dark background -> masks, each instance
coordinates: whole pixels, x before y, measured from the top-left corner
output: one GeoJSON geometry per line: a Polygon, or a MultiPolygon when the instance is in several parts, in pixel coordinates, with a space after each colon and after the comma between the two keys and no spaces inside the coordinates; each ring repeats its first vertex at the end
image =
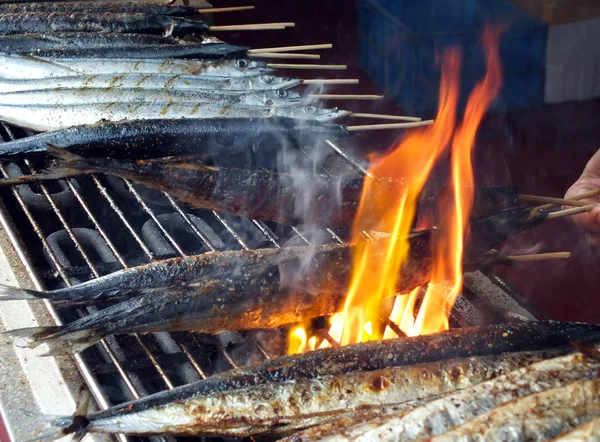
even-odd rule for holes
{"type": "MultiPolygon", "coordinates": [[[[587,161],[600,146],[600,99],[547,106],[534,110],[496,113],[487,117],[479,130],[475,156],[476,184],[523,186],[524,193],[561,197],[580,174],[587,161]]],[[[498,272],[554,319],[586,321],[600,323],[600,252],[589,247],[577,227],[565,219],[551,221],[511,239],[502,248],[508,253],[539,253],[549,251],[572,251],[570,260],[516,264],[509,268],[497,268],[498,272]]],[[[348,71],[290,71],[291,75],[313,78],[360,78],[360,85],[334,86],[332,92],[373,94],[381,92],[358,66],[359,35],[357,29],[357,15],[354,1],[326,0],[285,1],[239,0],[236,5],[254,4],[257,10],[215,15],[215,24],[229,24],[280,21],[294,21],[297,27],[284,31],[219,33],[219,38],[257,48],[298,44],[333,43],[333,50],[321,51],[323,63],[346,63],[348,71]]],[[[355,139],[343,144],[345,148],[366,151],[381,151],[393,146],[402,131],[365,132],[355,139]]],[[[324,104],[357,111],[400,114],[404,112],[390,99],[374,102],[357,101],[347,102],[336,101],[324,104]]],[[[368,124],[371,120],[346,118],[344,124],[368,124]]],[[[213,0],[215,6],[231,5],[231,1],[213,0]]]]}

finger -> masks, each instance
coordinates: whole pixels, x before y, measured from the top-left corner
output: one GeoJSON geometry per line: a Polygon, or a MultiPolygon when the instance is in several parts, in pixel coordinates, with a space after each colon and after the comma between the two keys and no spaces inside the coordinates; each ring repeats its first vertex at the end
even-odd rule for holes
{"type": "MultiPolygon", "coordinates": [[[[589,232],[600,232],[600,206],[590,212],[579,214],[571,217],[571,220],[577,224],[582,229],[589,232]]],[[[600,188],[600,177],[594,178],[588,176],[588,177],[581,178],[569,188],[565,195],[565,199],[570,199],[586,193],[600,188]]],[[[580,200],[592,204],[600,202],[600,195],[591,198],[580,200]]]]}

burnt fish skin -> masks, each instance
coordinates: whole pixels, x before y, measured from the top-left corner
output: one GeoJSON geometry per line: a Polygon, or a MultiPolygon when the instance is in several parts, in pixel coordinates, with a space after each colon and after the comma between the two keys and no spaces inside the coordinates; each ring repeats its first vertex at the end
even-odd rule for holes
{"type": "Polygon", "coordinates": [[[195,15],[203,11],[196,8],[183,6],[172,6],[163,4],[128,2],[86,1],[82,2],[66,1],[48,1],[46,2],[29,2],[7,3],[0,3],[0,14],[17,13],[48,12],[67,13],[83,12],[99,14],[99,13],[142,14],[157,15],[180,16],[186,16],[195,15]]]}
{"type": "MultiPolygon", "coordinates": [[[[473,358],[510,352],[533,351],[559,347],[567,344],[569,340],[594,340],[600,338],[600,327],[586,324],[554,322],[550,321],[462,328],[440,333],[407,339],[396,339],[358,344],[335,348],[323,349],[300,355],[286,356],[269,361],[257,366],[243,367],[215,375],[207,379],[116,406],[88,417],[90,420],[107,423],[121,421],[134,425],[137,417],[142,413],[164,420],[171,404],[177,406],[193,399],[244,388],[273,383],[283,383],[288,381],[317,379],[326,376],[340,376],[357,371],[372,372],[392,367],[410,366],[455,358],[473,358]]],[[[563,370],[567,377],[575,379],[600,373],[600,366],[593,361],[594,366],[587,365],[577,369],[578,365],[568,365],[569,370],[563,370]]],[[[66,417],[53,421],[55,435],[62,428],[65,433],[79,429],[85,432],[86,428],[72,428],[74,417],[66,417]]],[[[189,415],[183,424],[182,433],[189,424],[189,415]]],[[[171,424],[173,428],[175,423],[173,418],[171,424]]]]}
{"type": "MultiPolygon", "coordinates": [[[[342,307],[349,286],[351,274],[351,247],[336,244],[318,247],[313,256],[295,256],[290,259],[284,259],[276,254],[267,259],[257,260],[255,267],[229,259],[225,267],[182,287],[173,287],[141,294],[59,327],[46,327],[9,331],[12,336],[32,337],[32,347],[45,343],[51,346],[53,352],[79,352],[108,335],[161,331],[195,331],[212,334],[230,330],[243,330],[273,328],[335,313],[342,307]]],[[[399,280],[395,293],[406,294],[429,279],[431,258],[426,256],[419,260],[414,253],[401,271],[406,277],[399,280]]],[[[422,241],[423,254],[429,253],[428,241],[422,241]]]]}
{"type": "MultiPolygon", "coordinates": [[[[45,292],[2,286],[2,300],[29,299],[49,299],[55,302],[65,304],[93,304],[100,301],[124,299],[141,294],[164,289],[184,289],[189,288],[202,290],[202,285],[208,281],[214,285],[223,280],[238,278],[244,279],[264,274],[284,287],[297,286],[296,276],[303,281],[317,288],[323,287],[335,291],[345,291],[351,265],[352,246],[337,244],[310,247],[290,247],[237,251],[209,252],[183,258],[172,258],[122,270],[73,286],[45,292]],[[325,268],[337,269],[339,278],[330,282],[321,280],[318,270],[321,266],[325,268]]],[[[410,257],[403,269],[408,276],[399,283],[398,290],[403,291],[426,281],[431,263],[429,237],[424,235],[409,239],[411,247],[410,257]]]]}
{"type": "Polygon", "coordinates": [[[552,351],[540,351],[475,357],[442,361],[405,367],[392,367],[369,372],[353,372],[339,376],[324,376],[314,379],[298,379],[243,388],[193,398],[125,416],[103,418],[96,414],[87,415],[89,423],[85,428],[86,433],[113,433],[117,427],[120,432],[134,434],[191,434],[205,436],[229,436],[240,437],[281,434],[329,421],[335,416],[348,414],[352,410],[398,403],[405,403],[407,409],[416,402],[426,402],[429,397],[441,395],[485,381],[520,367],[557,354],[552,351]]]}
{"type": "MultiPolygon", "coordinates": [[[[578,352],[573,354],[542,361],[507,374],[430,402],[407,413],[377,418],[347,429],[342,433],[317,439],[310,439],[324,442],[373,441],[394,441],[431,440],[436,436],[441,438],[463,425],[468,425],[474,418],[477,423],[478,418],[501,409],[518,411],[517,404],[521,398],[526,399],[540,392],[546,392],[553,396],[552,390],[571,385],[575,382],[592,380],[597,383],[600,375],[600,362],[578,352]]],[[[586,395],[576,394],[567,400],[573,400],[573,408],[563,403],[563,407],[572,411],[583,402],[587,401],[586,395]]],[[[539,414],[544,414],[543,405],[540,401],[540,409],[534,404],[529,403],[528,413],[532,420],[539,414]]],[[[489,440],[508,440],[498,436],[489,440]]],[[[521,420],[521,430],[526,426],[521,420]]],[[[467,438],[460,440],[471,440],[467,438]]]]}
{"type": "Polygon", "coordinates": [[[248,47],[223,43],[190,43],[188,44],[156,44],[134,45],[121,45],[110,47],[72,48],[68,47],[49,49],[19,50],[10,50],[0,47],[1,51],[22,55],[64,58],[128,58],[133,57],[153,59],[174,58],[203,59],[232,59],[245,57],[248,47]]]}
{"type": "MultiPolygon", "coordinates": [[[[20,184],[98,173],[119,177],[165,192],[195,208],[212,210],[253,219],[269,220],[288,225],[317,221],[322,226],[346,228],[350,225],[359,206],[363,183],[362,179],[350,180],[337,185],[329,177],[315,174],[305,176],[312,182],[310,188],[299,189],[295,184],[296,179],[292,174],[271,172],[264,170],[250,170],[209,166],[199,163],[151,160],[122,160],[110,158],[92,158],[82,157],[51,145],[47,152],[59,160],[59,164],[45,173],[0,180],[0,186],[20,184]]],[[[386,188],[386,182],[381,182],[382,193],[386,188]]]]}
{"type": "Polygon", "coordinates": [[[105,13],[99,14],[80,12],[69,13],[49,12],[30,12],[28,13],[12,13],[0,14],[0,35],[32,33],[65,32],[133,33],[163,34],[170,30],[174,34],[199,33],[209,32],[210,28],[207,24],[201,21],[162,15],[105,13]]]}
{"type": "Polygon", "coordinates": [[[0,144],[0,157],[22,158],[35,153],[46,152],[50,144],[84,156],[94,156],[120,158],[137,158],[141,159],[185,155],[207,155],[223,153],[233,153],[246,154],[250,151],[260,152],[262,146],[291,147],[295,148],[321,140],[347,138],[353,135],[342,126],[325,124],[312,120],[300,120],[282,117],[260,118],[146,120],[139,120],[78,126],[57,131],[42,133],[0,144]]]}
{"type": "Polygon", "coordinates": [[[430,439],[433,442],[473,442],[485,440],[490,441],[500,440],[508,442],[542,441],[574,428],[578,425],[600,416],[600,379],[579,381],[517,399],[477,417],[454,429],[430,439]]]}
{"type": "Polygon", "coordinates": [[[37,50],[49,50],[70,48],[77,49],[100,48],[112,48],[116,49],[120,45],[130,46],[159,45],[173,45],[177,44],[184,45],[188,44],[188,42],[173,36],[162,36],[150,34],[110,33],[64,32],[52,32],[44,34],[22,34],[0,35],[0,51],[9,53],[34,51],[37,50]]]}

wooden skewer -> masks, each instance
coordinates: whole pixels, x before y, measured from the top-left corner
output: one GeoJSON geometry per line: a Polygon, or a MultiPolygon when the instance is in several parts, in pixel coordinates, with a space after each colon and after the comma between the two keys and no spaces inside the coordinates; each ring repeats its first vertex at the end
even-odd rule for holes
{"type": "MultiPolygon", "coordinates": [[[[580,194],[570,198],[570,200],[580,200],[588,198],[595,196],[600,195],[600,189],[596,189],[591,191],[580,194]]],[[[547,205],[540,206],[536,209],[542,210],[545,210],[553,208],[556,204],[545,204],[547,205]]]]}
{"type": "Polygon", "coordinates": [[[583,207],[579,207],[553,212],[547,215],[546,219],[553,219],[565,217],[574,215],[591,211],[598,205],[593,203],[592,205],[588,205],[583,207]]]}
{"type": "Polygon", "coordinates": [[[348,66],[344,65],[330,65],[308,64],[291,64],[275,63],[271,63],[266,66],[276,69],[308,69],[331,70],[346,70],[348,66]]]}
{"type": "Polygon", "coordinates": [[[434,122],[434,120],[426,120],[422,121],[405,123],[379,124],[368,125],[356,126],[348,126],[345,128],[349,131],[381,130],[390,129],[398,129],[411,128],[432,125],[434,122]]]}
{"type": "Polygon", "coordinates": [[[357,84],[359,83],[359,79],[303,79],[301,84],[327,84],[331,85],[352,84],[357,84]]]}
{"type": "Polygon", "coordinates": [[[507,259],[514,261],[527,262],[547,260],[562,259],[567,259],[571,256],[571,252],[553,252],[549,253],[531,254],[517,255],[507,256],[507,259]]]}
{"type": "Polygon", "coordinates": [[[336,99],[349,100],[379,100],[384,98],[384,95],[373,95],[351,94],[312,94],[309,96],[313,98],[324,99],[331,99],[338,100],[336,99]]]}
{"type": "Polygon", "coordinates": [[[292,59],[320,59],[320,54],[291,53],[264,53],[254,54],[248,53],[248,57],[255,58],[269,58],[292,59]]]}
{"type": "Polygon", "coordinates": [[[262,48],[252,49],[248,50],[248,53],[252,53],[256,54],[261,53],[287,52],[306,50],[329,49],[334,46],[331,44],[315,44],[313,45],[306,45],[292,46],[282,47],[266,48],[262,48]]]}
{"type": "Polygon", "coordinates": [[[214,31],[233,31],[256,30],[271,30],[284,29],[288,27],[294,27],[296,23],[264,23],[260,24],[255,24],[233,25],[213,26],[209,27],[209,30],[214,31]]]}
{"type": "Polygon", "coordinates": [[[522,201],[538,203],[548,203],[554,205],[562,205],[580,207],[587,206],[588,203],[580,201],[573,199],[566,199],[550,197],[541,196],[533,195],[521,194],[518,198],[522,201]]]}
{"type": "Polygon", "coordinates": [[[418,117],[407,116],[403,116],[384,114],[359,113],[358,113],[353,113],[349,116],[360,118],[374,118],[391,120],[412,121],[422,121],[422,118],[418,117]]]}
{"type": "Polygon", "coordinates": [[[248,10],[252,10],[255,9],[255,6],[238,6],[236,7],[232,7],[212,8],[198,9],[198,13],[203,13],[201,14],[210,13],[231,12],[248,10]]]}

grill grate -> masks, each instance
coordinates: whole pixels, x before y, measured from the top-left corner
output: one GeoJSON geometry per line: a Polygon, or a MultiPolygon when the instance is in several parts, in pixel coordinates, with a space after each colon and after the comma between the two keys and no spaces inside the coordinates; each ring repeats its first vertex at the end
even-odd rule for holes
{"type": "MultiPolygon", "coordinates": [[[[284,227],[258,220],[246,220],[224,216],[212,211],[185,209],[167,194],[148,190],[125,180],[94,176],[68,180],[54,190],[52,183],[3,189],[1,194],[13,220],[19,223],[19,233],[11,232],[14,239],[20,235],[23,246],[15,239],[14,245],[31,274],[36,288],[42,289],[74,284],[90,277],[97,277],[115,270],[174,255],[185,256],[190,254],[226,249],[249,249],[259,247],[281,247],[292,242],[311,244],[299,227],[284,227]]],[[[108,337],[98,345],[75,356],[75,362],[100,408],[104,409],[121,402],[205,378],[215,373],[238,366],[238,361],[246,362],[266,359],[279,354],[284,336],[282,331],[225,333],[216,337],[190,333],[154,333],[147,335],[108,337]]],[[[481,313],[486,308],[473,304],[473,293],[461,297],[453,314],[455,325],[474,325],[491,318],[481,313]]],[[[368,173],[361,164],[328,140],[324,145],[332,167],[322,168],[323,173],[342,167],[360,175],[368,173]]],[[[57,309],[46,301],[46,307],[58,325],[89,313],[94,309],[57,309]]],[[[38,170],[32,160],[17,163],[0,163],[0,171],[6,178],[19,170],[35,174],[38,170]]],[[[18,137],[15,129],[3,123],[0,128],[8,140],[18,137]]],[[[332,241],[342,242],[341,236],[333,230],[328,229],[322,233],[332,241]]],[[[336,342],[324,331],[320,331],[321,337],[335,346],[336,342]]],[[[119,441],[140,440],[118,435],[119,441]]],[[[171,438],[152,438],[158,440],[175,440],[171,438]]],[[[401,331],[391,323],[393,330],[401,331]]]]}

